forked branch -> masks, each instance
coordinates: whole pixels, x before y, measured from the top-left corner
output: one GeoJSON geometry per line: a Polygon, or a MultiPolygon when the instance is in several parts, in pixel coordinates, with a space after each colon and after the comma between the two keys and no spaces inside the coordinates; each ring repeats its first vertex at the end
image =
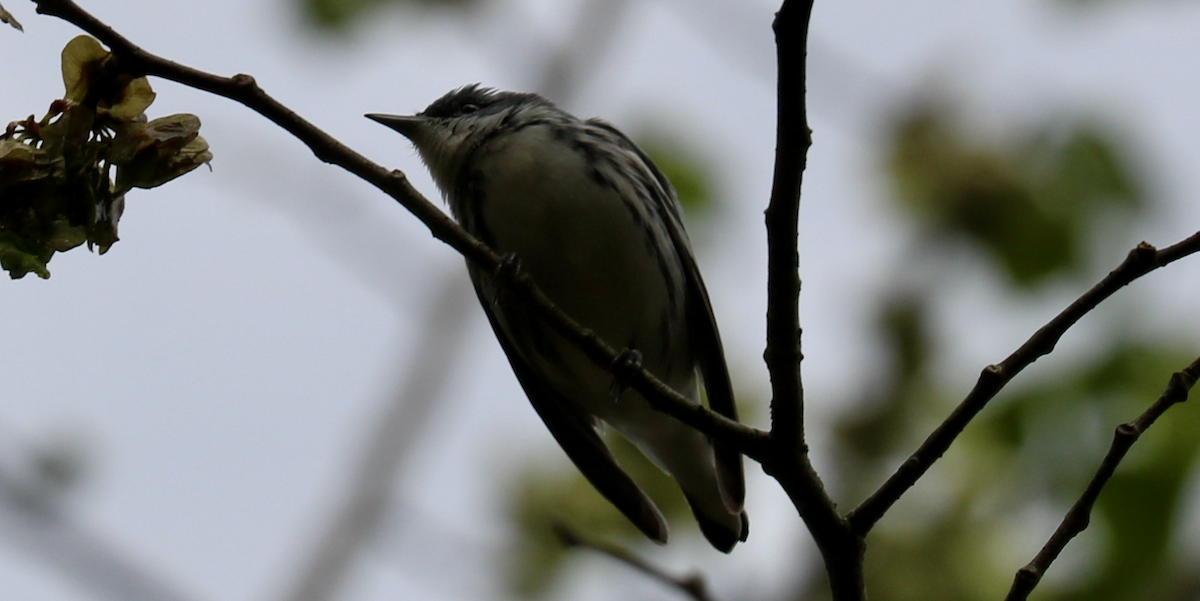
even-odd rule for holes
{"type": "Polygon", "coordinates": [[[984,368],[975,386],[966,397],[884,484],[847,516],[855,532],[865,535],[900,497],[941,457],[967,425],[1014,377],[1039,358],[1052,352],[1065,332],[1091,311],[1122,288],[1148,273],[1200,250],[1200,231],[1181,242],[1160,250],[1144,242],[1133,249],[1119,266],[1034,334],[1019,348],[1001,363],[984,368]]]}
{"type": "Polygon", "coordinates": [[[1152,405],[1135,420],[1117,427],[1109,450],[1081,496],[1069,510],[1055,532],[1031,562],[1017,571],[1006,601],[1024,601],[1037,585],[1046,571],[1072,539],[1087,528],[1093,506],[1102,491],[1131,447],[1152,424],[1171,407],[1187,400],[1190,391],[1200,377],[1200,357],[1184,369],[1172,375],[1164,392],[1152,405]]]}

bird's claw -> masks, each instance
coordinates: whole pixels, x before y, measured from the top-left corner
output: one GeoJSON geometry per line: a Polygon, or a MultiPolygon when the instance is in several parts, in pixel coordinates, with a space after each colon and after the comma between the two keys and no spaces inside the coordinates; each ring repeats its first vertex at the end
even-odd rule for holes
{"type": "Polygon", "coordinates": [[[642,355],[639,350],[626,348],[614,359],[610,370],[613,375],[613,379],[609,391],[614,400],[618,400],[629,387],[634,376],[642,367],[642,355]]]}
{"type": "Polygon", "coordinates": [[[500,301],[502,297],[506,295],[512,284],[522,271],[520,258],[514,252],[507,252],[502,255],[500,261],[493,274],[494,290],[490,302],[491,308],[494,308],[500,301]]]}

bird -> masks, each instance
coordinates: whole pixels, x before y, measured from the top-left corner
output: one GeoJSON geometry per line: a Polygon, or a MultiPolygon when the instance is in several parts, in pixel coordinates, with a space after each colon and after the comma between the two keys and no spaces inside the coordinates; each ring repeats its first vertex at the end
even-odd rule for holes
{"type": "MultiPolygon", "coordinates": [[[[456,220],[468,232],[506,259],[502,264],[527,274],[560,309],[691,402],[702,403],[701,386],[710,409],[736,422],[737,411],[725,357],[713,311],[682,220],[682,210],[672,185],[644,151],[615,127],[599,119],[579,119],[538,94],[504,91],[473,84],[451,90],[415,115],[366,114],[368,118],[399,132],[413,144],[456,220]]],[[[590,483],[649,539],[664,545],[668,539],[668,525],[656,505],[617,463],[599,432],[606,426],[615,429],[678,484],[705,538],[718,550],[728,553],[748,536],[742,457],[737,451],[652,407],[641,394],[624,386],[548,326],[532,308],[505,295],[503,270],[482,269],[468,260],[468,274],[484,312],[525,394],[557,442],[590,483]]]]}

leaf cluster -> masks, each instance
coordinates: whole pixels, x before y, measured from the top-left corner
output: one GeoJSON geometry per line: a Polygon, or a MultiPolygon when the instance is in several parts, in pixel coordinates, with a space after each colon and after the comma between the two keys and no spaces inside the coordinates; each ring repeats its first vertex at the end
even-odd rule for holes
{"type": "Polygon", "coordinates": [[[200,120],[192,114],[178,114],[148,120],[144,112],[156,97],[147,80],[123,70],[114,56],[90,36],[79,36],[70,41],[62,52],[62,73],[66,96],[52,103],[46,115],[38,121],[32,116],[9,124],[0,136],[0,266],[14,279],[33,273],[48,279],[47,264],[53,255],[85,244],[103,254],[117,241],[117,225],[123,211],[125,193],[134,188],[154,188],[211,161],[207,143],[198,133],[200,120]]]}

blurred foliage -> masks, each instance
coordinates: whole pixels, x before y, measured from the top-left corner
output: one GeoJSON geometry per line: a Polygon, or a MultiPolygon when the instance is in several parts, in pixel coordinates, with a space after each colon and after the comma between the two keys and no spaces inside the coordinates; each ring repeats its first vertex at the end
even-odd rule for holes
{"type": "Polygon", "coordinates": [[[86,243],[103,254],[117,241],[117,225],[123,211],[125,193],[133,188],[154,188],[212,160],[205,140],[198,135],[199,121],[194,115],[178,114],[147,121],[144,112],[156,97],[145,77],[134,77],[121,69],[114,57],[93,38],[81,35],[68,43],[62,52],[62,75],[66,91],[63,99],[54,101],[45,117],[36,121],[33,116],[9,124],[0,138],[0,264],[14,280],[32,272],[48,279],[47,264],[53,255],[86,243]]]}
{"type": "MultiPolygon", "coordinates": [[[[561,524],[584,539],[652,544],[622,515],[572,466],[558,471],[531,470],[519,476],[517,489],[511,502],[511,511],[519,533],[519,551],[511,556],[511,587],[521,596],[536,596],[548,590],[571,552],[554,529],[561,524]]],[[[654,501],[671,526],[672,545],[693,531],[698,538],[699,532],[686,501],[673,480],[656,467],[630,443],[613,431],[604,432],[606,442],[622,467],[654,501]]]]}
{"type": "Polygon", "coordinates": [[[430,9],[469,9],[479,5],[479,0],[302,0],[298,3],[302,13],[308,22],[320,30],[331,32],[341,32],[385,6],[410,7],[430,9]]]}
{"type": "Polygon", "coordinates": [[[673,185],[684,212],[690,217],[700,217],[714,207],[717,201],[714,191],[715,186],[711,174],[712,170],[704,160],[692,151],[683,143],[663,134],[651,134],[638,137],[638,144],[673,185]]]}
{"type": "MultiPolygon", "coordinates": [[[[872,534],[868,544],[867,573],[872,599],[891,601],[996,599],[1002,596],[1017,569],[1032,557],[1054,528],[1029,517],[1049,514],[1056,522],[1080,494],[1108,448],[1115,425],[1133,420],[1163,392],[1170,374],[1192,361],[1196,348],[1115,338],[1109,347],[1069,371],[1055,373],[1003,395],[978,417],[923,483],[896,507],[872,534]]],[[[1089,559],[1081,569],[1071,569],[1069,560],[1056,564],[1036,594],[1039,599],[1112,601],[1171,597],[1170,591],[1184,590],[1196,577],[1171,557],[1184,494],[1200,445],[1193,428],[1200,418],[1200,406],[1185,404],[1172,409],[1135,446],[1098,501],[1090,530],[1070,545],[1067,554],[1079,553],[1089,559]]],[[[881,329],[894,362],[885,380],[870,387],[879,393],[862,400],[859,410],[847,415],[837,429],[841,470],[852,484],[851,501],[861,499],[959,398],[930,384],[929,344],[914,342],[913,330],[923,330],[922,298],[910,297],[887,302],[881,329]]]]}
{"type": "MultiPolygon", "coordinates": [[[[1134,419],[1162,393],[1171,374],[1191,362],[1200,346],[1113,334],[1072,365],[1037,377],[1021,376],[968,427],[952,449],[884,520],[868,539],[867,574],[872,600],[993,599],[1003,597],[1017,569],[1033,557],[1071,504],[1078,498],[1108,449],[1115,426],[1134,419]]],[[[949,253],[957,240],[967,240],[987,250],[983,264],[955,264],[964,269],[994,269],[1017,290],[1036,294],[1052,275],[1089,275],[1085,244],[1108,213],[1143,206],[1143,186],[1117,150],[1124,146],[1093,125],[1033,128],[1021,142],[982,140],[954,125],[945,112],[917,104],[897,119],[889,152],[892,181],[899,206],[934,236],[921,241],[936,253],[949,253]]],[[[1171,409],[1134,447],[1097,502],[1089,530],[1067,547],[1066,558],[1055,564],[1034,595],[1040,599],[1114,601],[1186,598],[1198,576],[1172,554],[1181,548],[1177,534],[1200,443],[1194,432],[1200,409],[1194,402],[1171,409]]],[[[877,334],[888,361],[836,428],[840,472],[850,503],[865,497],[927,435],[966,391],[945,389],[935,376],[946,350],[935,347],[933,332],[939,291],[932,285],[881,295],[877,334]]],[[[937,276],[952,282],[954,272],[937,276]]]]}
{"type": "Polygon", "coordinates": [[[1048,277],[1078,270],[1087,252],[1091,228],[1116,210],[1133,211],[1142,205],[1144,188],[1120,155],[1121,141],[1093,123],[1039,126],[1016,140],[983,141],[955,123],[952,112],[935,103],[916,104],[893,126],[889,166],[897,188],[896,202],[932,236],[966,239],[992,255],[1015,285],[1028,290],[1048,277]]]}

